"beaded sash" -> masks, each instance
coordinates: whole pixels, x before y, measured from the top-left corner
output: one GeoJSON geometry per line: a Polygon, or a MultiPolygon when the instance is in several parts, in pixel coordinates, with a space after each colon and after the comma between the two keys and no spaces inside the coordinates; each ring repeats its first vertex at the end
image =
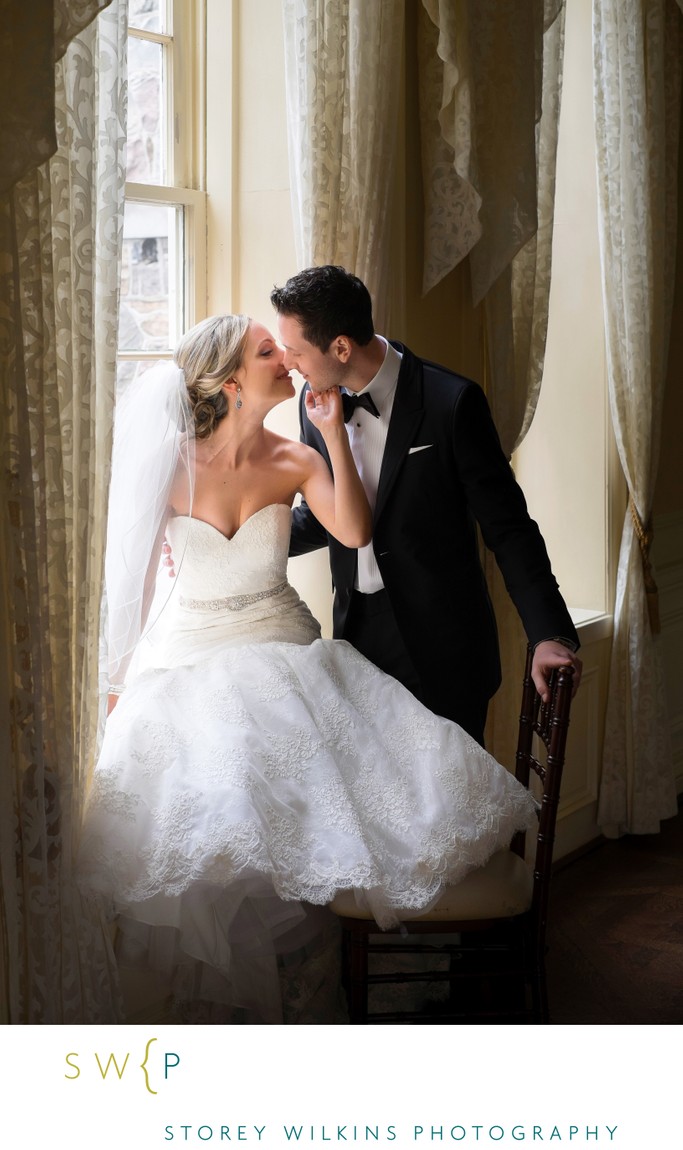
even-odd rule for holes
{"type": "Polygon", "coordinates": [[[179,606],[192,610],[203,611],[240,611],[253,604],[267,598],[281,594],[289,585],[287,580],[274,587],[253,593],[206,600],[190,598],[179,596],[179,606]]]}

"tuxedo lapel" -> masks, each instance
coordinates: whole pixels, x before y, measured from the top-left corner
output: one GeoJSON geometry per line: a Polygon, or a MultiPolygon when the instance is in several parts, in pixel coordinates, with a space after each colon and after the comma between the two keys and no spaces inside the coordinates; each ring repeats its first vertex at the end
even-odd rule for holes
{"type": "Polygon", "coordinates": [[[403,354],[380,472],[374,519],[378,521],[405,457],[423,417],[422,387],[421,366],[408,350],[397,343],[397,347],[403,354]]]}

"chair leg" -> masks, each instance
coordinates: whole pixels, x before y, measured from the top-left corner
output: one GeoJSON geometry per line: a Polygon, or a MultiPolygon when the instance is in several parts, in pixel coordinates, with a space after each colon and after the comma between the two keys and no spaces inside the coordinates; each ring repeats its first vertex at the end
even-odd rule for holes
{"type": "Polygon", "coordinates": [[[368,1012],[368,937],[364,930],[351,930],[347,931],[348,942],[349,972],[347,988],[347,999],[351,1024],[366,1024],[368,1012]]]}

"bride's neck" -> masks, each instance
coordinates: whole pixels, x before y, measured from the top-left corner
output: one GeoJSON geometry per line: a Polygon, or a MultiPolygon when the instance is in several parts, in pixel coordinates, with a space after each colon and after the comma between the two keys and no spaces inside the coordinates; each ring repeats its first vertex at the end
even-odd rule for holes
{"type": "Polygon", "coordinates": [[[207,465],[217,461],[223,466],[236,466],[245,459],[259,446],[265,431],[262,421],[246,417],[239,420],[235,417],[226,416],[207,440],[197,442],[197,459],[207,465]]]}

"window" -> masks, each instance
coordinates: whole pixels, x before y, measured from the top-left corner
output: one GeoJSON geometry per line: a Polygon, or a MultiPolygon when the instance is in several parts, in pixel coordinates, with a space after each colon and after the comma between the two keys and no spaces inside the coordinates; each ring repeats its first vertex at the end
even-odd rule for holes
{"type": "Polygon", "coordinates": [[[181,334],[205,308],[205,202],[202,147],[203,101],[200,95],[203,70],[203,0],[130,0],[128,43],[128,152],[119,330],[118,387],[121,392],[158,360],[169,358],[181,334]]]}

